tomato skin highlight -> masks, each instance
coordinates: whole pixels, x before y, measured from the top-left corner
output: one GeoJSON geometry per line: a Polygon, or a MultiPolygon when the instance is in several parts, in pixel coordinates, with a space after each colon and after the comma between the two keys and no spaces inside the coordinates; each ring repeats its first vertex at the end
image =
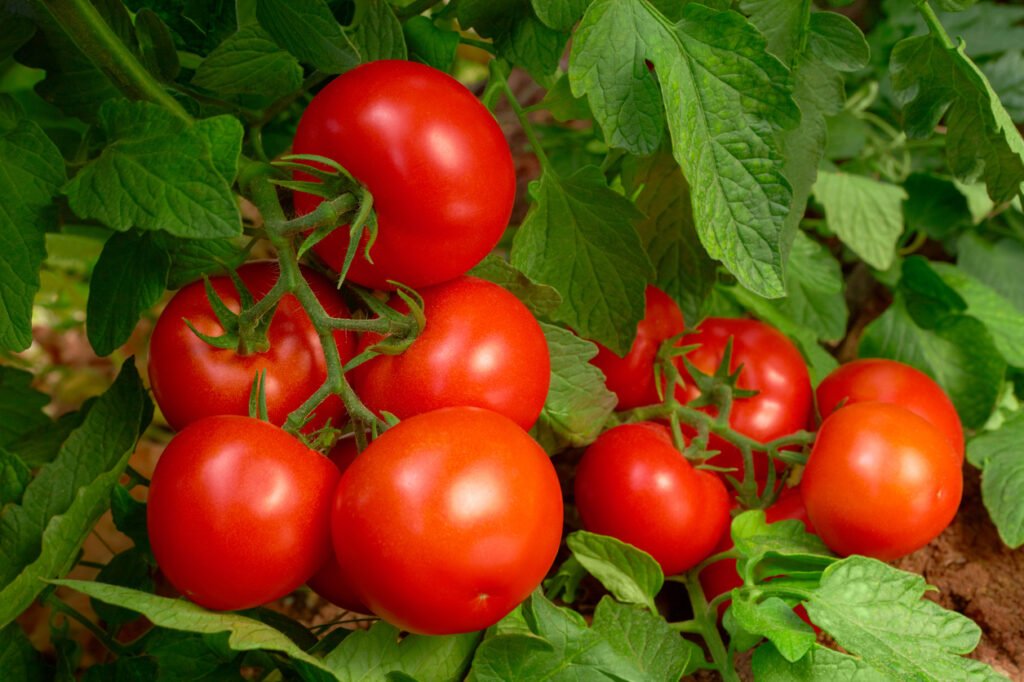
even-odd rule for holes
{"type": "MultiPolygon", "coordinates": [[[[268,330],[269,350],[241,357],[235,350],[215,348],[198,337],[186,324],[185,319],[206,335],[217,336],[225,333],[211,308],[202,280],[186,285],[174,295],[160,316],[151,337],[148,372],[154,397],[169,425],[176,431],[203,417],[226,414],[249,415],[249,398],[255,375],[266,369],[265,389],[268,417],[272,424],[282,425],[290,412],[298,408],[327,379],[326,363],[316,330],[296,298],[289,294],[280,301],[268,330]]],[[[256,300],[260,300],[272,287],[278,277],[278,266],[271,261],[245,263],[236,271],[256,300]]],[[[346,304],[332,283],[313,271],[303,268],[303,275],[328,313],[336,317],[349,317],[346,304]]],[[[317,408],[307,429],[314,430],[324,425],[329,418],[336,427],[344,421],[345,411],[341,398],[332,394],[317,408]]],[[[239,296],[229,276],[210,277],[211,285],[229,309],[237,313],[241,309],[239,296]]],[[[343,363],[351,358],[354,345],[352,334],[339,331],[333,334],[343,363]]]]}
{"type": "MultiPolygon", "coordinates": [[[[680,346],[700,345],[685,356],[703,373],[712,374],[721,363],[728,340],[733,339],[730,372],[743,365],[737,383],[738,388],[758,391],[757,395],[745,398],[735,398],[730,413],[729,425],[739,433],[764,443],[807,428],[813,419],[813,395],[808,371],[801,353],[785,335],[769,325],[749,319],[708,318],[702,322],[694,333],[688,334],[679,341],[680,346]]],[[[743,474],[743,457],[735,446],[712,434],[707,447],[720,453],[707,461],[715,466],[736,468],[733,476],[741,478],[743,474]]],[[[700,395],[684,368],[685,387],[677,389],[677,397],[685,403],[700,395]]],[[[767,456],[755,451],[754,457],[756,479],[763,482],[767,475],[767,456]]],[[[715,414],[714,408],[701,408],[710,414],[715,414]]],[[[778,461],[775,468],[780,471],[784,466],[778,461]]]]}
{"type": "Polygon", "coordinates": [[[817,388],[816,395],[819,411],[824,420],[841,406],[870,401],[897,404],[925,419],[944,434],[962,459],[964,452],[964,438],[962,425],[953,403],[939,385],[926,374],[906,364],[886,359],[860,359],[841,366],[826,377],[817,388]]]}
{"type": "Polygon", "coordinates": [[[800,484],[810,520],[820,536],[831,549],[840,555],[861,554],[888,561],[902,557],[926,545],[943,531],[955,516],[962,494],[961,460],[944,434],[922,418],[901,406],[875,402],[854,403],[838,410],[826,419],[819,431],[800,484]]]}
{"type": "Polygon", "coordinates": [[[662,342],[684,331],[685,327],[682,312],[676,303],[665,293],[652,285],[648,285],[645,294],[646,305],[644,318],[639,322],[636,337],[629,351],[624,357],[620,357],[604,346],[597,342],[598,353],[590,362],[601,370],[606,378],[606,385],[618,398],[618,411],[660,403],[655,375],[655,364],[658,349],[662,342]]]}
{"type": "Polygon", "coordinates": [[[332,528],[336,549],[359,559],[341,563],[342,571],[364,603],[375,613],[403,630],[425,634],[452,634],[483,629],[499,621],[538,586],[555,559],[562,532],[562,497],[557,475],[546,453],[520,428],[504,416],[481,408],[459,407],[433,411],[406,419],[377,438],[350,466],[339,483],[335,499],[332,528]]]}
{"type": "MultiPolygon", "coordinates": [[[[389,279],[417,288],[442,282],[465,273],[494,248],[509,222],[515,194],[515,171],[509,145],[493,116],[461,83],[440,71],[416,62],[384,60],[361,65],[335,78],[314,97],[300,119],[294,140],[293,153],[327,156],[343,166],[372,193],[380,232],[371,250],[372,265],[359,253],[348,274],[348,279],[371,288],[390,289],[389,279]]],[[[347,229],[339,228],[313,248],[333,270],[341,268],[349,241],[347,229]]],[[[313,211],[322,199],[309,194],[295,193],[295,208],[300,215],[313,211]]],[[[300,179],[313,179],[298,173],[300,179]]]]}
{"type": "MultiPolygon", "coordinates": [[[[546,399],[550,382],[550,356],[543,331],[528,309],[512,294],[500,286],[474,277],[465,276],[421,291],[427,323],[412,345],[399,355],[380,355],[353,369],[351,379],[354,390],[369,408],[378,413],[388,411],[402,419],[445,407],[470,406],[490,409],[511,419],[524,429],[528,429],[536,422],[546,399]]],[[[358,346],[359,353],[381,339],[379,334],[364,334],[358,346]]],[[[408,308],[397,296],[391,305],[404,313],[408,308]]]]}
{"type": "Polygon", "coordinates": [[[722,481],[711,472],[695,469],[674,446],[667,428],[659,424],[647,422],[617,426],[603,433],[585,452],[577,469],[574,489],[576,504],[586,530],[614,537],[649,553],[661,566],[666,575],[678,574],[691,568],[710,555],[729,525],[729,496],[722,481]]]}
{"type": "Polygon", "coordinates": [[[161,570],[173,586],[198,605],[217,610],[235,610],[253,607],[278,599],[299,587],[326,560],[330,538],[330,505],[340,475],[333,464],[279,428],[252,418],[226,415],[210,417],[192,423],[173,438],[158,461],[150,484],[147,511],[147,525],[153,553],[161,570]]]}

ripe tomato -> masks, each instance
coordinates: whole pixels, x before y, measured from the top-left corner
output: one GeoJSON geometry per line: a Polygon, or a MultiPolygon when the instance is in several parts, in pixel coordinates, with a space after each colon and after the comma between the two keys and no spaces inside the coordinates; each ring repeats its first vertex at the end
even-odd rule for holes
{"type": "MultiPolygon", "coordinates": [[[[315,154],[336,160],[372,192],[380,232],[371,250],[373,265],[358,255],[347,276],[353,281],[374,288],[390,288],[386,280],[396,280],[416,288],[448,280],[466,272],[495,246],[507,225],[515,196],[515,175],[511,154],[503,133],[489,111],[457,80],[426,65],[403,61],[379,61],[359,66],[336,78],[313,98],[300,120],[293,145],[295,154],[315,154]]],[[[340,227],[313,249],[334,269],[340,269],[349,243],[347,231],[340,227]]],[[[300,214],[310,213],[322,200],[312,195],[295,193],[295,207],[300,214]]]]}
{"type": "Polygon", "coordinates": [[[842,405],[871,401],[898,404],[928,421],[949,439],[955,450],[962,458],[964,451],[964,439],[962,426],[958,415],[950,399],[938,384],[925,374],[906,364],[886,359],[861,359],[841,366],[824,379],[815,391],[821,418],[826,418],[842,405]]]}
{"type": "MultiPolygon", "coordinates": [[[[345,610],[367,614],[372,612],[362,602],[349,583],[342,572],[339,556],[335,550],[332,542],[328,558],[318,571],[307,581],[307,585],[320,596],[345,610]]],[[[358,454],[355,438],[350,436],[338,441],[327,455],[334,464],[342,475],[355,459],[358,454]]],[[[358,561],[358,557],[349,557],[345,559],[358,561]]]]}
{"type": "Polygon", "coordinates": [[[575,501],[585,529],[617,538],[651,554],[667,576],[680,573],[694,566],[709,555],[729,526],[729,496],[722,481],[711,472],[695,469],[673,445],[668,428],[650,422],[618,426],[603,433],[584,453],[576,472],[575,501]]]}
{"type": "Polygon", "coordinates": [[[801,486],[809,517],[819,535],[832,550],[841,555],[861,554],[888,561],[904,556],[926,545],[948,526],[955,514],[962,495],[961,460],[946,437],[927,421],[901,406],[875,402],[862,402],[843,407],[827,418],[820,428],[801,481],[801,486]]]}
{"type": "Polygon", "coordinates": [[[500,620],[535,589],[553,563],[560,541],[562,525],[562,499],[557,475],[546,454],[521,428],[497,413],[478,408],[460,407],[434,411],[406,419],[377,438],[347,470],[338,486],[333,513],[333,534],[336,548],[360,560],[341,563],[342,571],[368,607],[386,620],[403,629],[424,634],[452,634],[483,629],[500,620]]]}
{"type": "MultiPolygon", "coordinates": [[[[377,412],[388,411],[402,418],[444,407],[471,406],[486,408],[507,416],[524,429],[529,429],[538,418],[547,396],[550,380],[550,357],[543,331],[528,309],[514,295],[497,285],[469,275],[421,291],[427,321],[426,326],[410,347],[398,355],[380,355],[355,368],[351,374],[353,388],[368,407],[377,412]]],[[[365,334],[359,343],[359,352],[381,339],[379,335],[365,334]]],[[[404,312],[408,307],[396,297],[393,307],[404,312]]]]}
{"type": "Polygon", "coordinates": [[[636,338],[627,354],[623,357],[618,356],[602,345],[598,343],[598,354],[590,361],[604,373],[607,387],[618,397],[617,409],[624,410],[660,403],[654,368],[657,352],[662,342],[684,331],[684,319],[679,307],[669,296],[650,284],[645,291],[646,302],[645,315],[638,325],[636,338]]]}
{"type": "MultiPolygon", "coordinates": [[[[326,379],[326,365],[317,332],[296,298],[288,294],[280,301],[268,330],[269,351],[242,356],[233,350],[215,348],[198,337],[186,324],[186,319],[203,334],[218,336],[224,332],[211,307],[201,280],[185,286],[175,294],[160,316],[151,337],[148,372],[155,399],[170,426],[178,431],[201,417],[228,414],[248,416],[250,393],[255,375],[266,369],[265,389],[268,419],[281,426],[289,413],[300,406],[326,379]]],[[[254,262],[242,266],[236,271],[256,300],[262,298],[275,283],[278,273],[276,263],[254,262]]],[[[312,271],[304,269],[303,274],[327,312],[335,317],[348,317],[348,309],[332,282],[312,271]]],[[[337,426],[344,418],[344,408],[339,396],[331,396],[317,408],[309,429],[320,428],[329,418],[337,426]]],[[[229,276],[210,277],[214,290],[234,313],[240,310],[239,296],[229,276]]],[[[353,340],[348,333],[336,332],[335,337],[343,362],[352,357],[353,340]]]]}
{"type": "MultiPolygon", "coordinates": [[[[734,399],[729,422],[733,430],[764,443],[808,427],[813,415],[813,399],[809,375],[801,353],[787,337],[772,327],[756,320],[742,319],[708,318],[698,326],[696,332],[682,337],[681,346],[699,345],[686,356],[693,365],[703,372],[712,374],[721,363],[728,340],[733,339],[730,372],[743,365],[737,384],[739,388],[759,391],[754,397],[734,399]]],[[[735,468],[737,478],[743,476],[743,459],[738,449],[713,434],[709,440],[709,448],[720,452],[708,462],[718,466],[735,468]]],[[[767,476],[767,457],[761,453],[755,453],[755,475],[760,482],[767,476]]],[[[692,401],[700,394],[696,387],[689,381],[686,387],[676,392],[681,401],[692,401]]],[[[714,413],[714,408],[704,408],[710,413],[714,413]]]]}
{"type": "Polygon", "coordinates": [[[209,417],[192,423],[172,439],[158,461],[149,488],[147,523],[151,545],[158,565],[171,584],[196,604],[216,610],[234,610],[252,607],[280,598],[302,585],[327,558],[330,540],[330,505],[340,475],[333,464],[279,428],[253,418],[227,415],[209,417]]]}

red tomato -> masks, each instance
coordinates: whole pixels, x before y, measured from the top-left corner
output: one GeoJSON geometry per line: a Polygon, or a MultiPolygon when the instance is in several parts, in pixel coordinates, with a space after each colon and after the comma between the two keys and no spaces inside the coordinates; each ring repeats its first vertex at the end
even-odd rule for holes
{"type": "Polygon", "coordinates": [[[896,361],[883,359],[861,359],[842,366],[834,371],[821,382],[816,391],[819,410],[822,418],[826,418],[842,405],[873,401],[900,405],[928,421],[949,439],[954,449],[962,458],[964,451],[964,438],[961,422],[953,404],[941,387],[925,374],[910,366],[896,361]]]}
{"type": "Polygon", "coordinates": [[[603,433],[584,453],[576,473],[575,500],[585,529],[622,540],[652,555],[666,575],[674,575],[693,567],[709,555],[729,525],[729,497],[724,485],[718,477],[707,471],[695,469],[673,445],[668,428],[650,422],[618,426],[603,433]]]}
{"type": "Polygon", "coordinates": [[[360,559],[341,563],[343,573],[372,611],[402,629],[425,634],[450,634],[484,629],[500,620],[535,589],[551,566],[560,543],[562,524],[562,497],[556,472],[544,451],[524,431],[502,415],[478,408],[458,407],[433,411],[404,420],[374,441],[347,470],[338,486],[333,515],[333,538],[338,551],[360,559]]]}
{"type": "Polygon", "coordinates": [[[334,465],[279,428],[245,416],[213,416],[192,423],[173,438],[158,461],[149,488],[147,523],[152,550],[161,570],[174,587],[200,606],[220,610],[235,610],[257,606],[282,597],[302,585],[327,558],[330,541],[330,506],[339,475],[334,465]]]}
{"type": "MultiPolygon", "coordinates": [[[[262,370],[266,370],[265,388],[268,419],[281,426],[289,413],[300,406],[327,379],[326,363],[317,333],[298,300],[288,294],[280,301],[268,330],[269,351],[242,356],[233,350],[215,348],[198,337],[186,324],[186,319],[203,334],[218,336],[224,332],[209,303],[202,280],[180,289],[164,309],[154,329],[150,343],[148,372],[155,399],[170,426],[178,430],[203,417],[226,414],[249,415],[249,398],[254,377],[262,370]]],[[[277,265],[271,262],[255,262],[242,265],[237,272],[257,301],[273,287],[278,275],[277,265]]],[[[302,273],[327,312],[335,317],[348,317],[348,309],[331,281],[309,270],[302,273]]],[[[320,428],[329,418],[335,426],[344,420],[344,407],[339,396],[330,396],[316,411],[309,429],[320,428]]],[[[229,308],[236,312],[240,310],[239,296],[228,275],[209,278],[214,289],[229,308]]],[[[352,357],[353,340],[348,333],[336,332],[335,337],[343,362],[352,357]]]]}
{"type": "MultiPolygon", "coordinates": [[[[693,365],[703,372],[712,374],[722,361],[727,342],[733,338],[730,372],[743,365],[737,384],[739,388],[758,391],[757,396],[734,399],[729,420],[732,428],[742,434],[764,443],[808,427],[813,415],[813,399],[809,375],[801,353],[785,335],[767,324],[749,319],[708,318],[698,326],[697,331],[682,338],[681,346],[700,345],[686,356],[693,365]]],[[[735,477],[743,476],[743,459],[738,449],[713,434],[709,440],[709,448],[720,452],[708,462],[717,466],[736,468],[735,477]]],[[[767,474],[767,459],[764,453],[755,453],[755,476],[762,482],[767,474]]],[[[688,401],[698,398],[699,392],[691,382],[677,392],[679,400],[688,401]]],[[[714,408],[704,408],[711,414],[714,408]]]]}
{"type": "MultiPolygon", "coordinates": [[[[507,416],[524,429],[529,429],[538,418],[547,396],[550,380],[550,363],[548,347],[542,330],[528,309],[513,295],[498,285],[473,277],[465,276],[421,291],[428,324],[409,348],[399,355],[380,355],[355,368],[351,374],[353,388],[368,407],[377,412],[387,411],[404,418],[444,407],[469,406],[486,408],[507,416]]],[[[381,339],[379,335],[365,334],[360,341],[359,352],[381,339]]],[[[397,298],[392,304],[403,312],[409,308],[397,298]]]]}
{"type": "MultiPolygon", "coordinates": [[[[333,80],[313,98],[299,122],[293,146],[294,153],[325,156],[338,162],[371,191],[380,231],[371,251],[373,265],[358,255],[347,276],[353,281],[374,288],[390,288],[386,280],[395,280],[416,288],[448,280],[466,272],[496,245],[509,221],[515,194],[515,175],[511,154],[503,133],[488,110],[458,80],[425,65],[403,61],[380,61],[358,66],[333,80]]],[[[334,269],[340,269],[349,243],[347,230],[340,227],[313,249],[334,269]]],[[[322,199],[312,195],[295,193],[295,206],[300,215],[313,211],[322,199]]]]}
{"type": "Polygon", "coordinates": [[[956,513],[962,494],[961,459],[943,433],[922,418],[901,406],[865,401],[844,407],[827,418],[820,428],[801,481],[801,488],[811,522],[825,543],[839,555],[861,554],[888,561],[904,556],[926,545],[948,526],[956,513]]]}
{"type": "MultiPolygon", "coordinates": [[[[343,574],[337,553],[332,544],[328,558],[321,568],[307,581],[307,585],[323,598],[346,610],[366,614],[372,613],[362,602],[343,574]]],[[[327,456],[335,465],[342,475],[359,454],[354,436],[349,436],[338,441],[327,456]]],[[[358,561],[358,557],[349,556],[346,560],[358,561]]]]}
{"type": "Polygon", "coordinates": [[[660,402],[655,374],[655,365],[657,352],[662,342],[684,331],[684,319],[679,307],[669,296],[651,284],[645,291],[646,301],[645,316],[638,325],[636,338],[625,357],[620,357],[599,343],[598,354],[590,361],[604,373],[607,387],[618,396],[617,410],[625,410],[660,402]]]}

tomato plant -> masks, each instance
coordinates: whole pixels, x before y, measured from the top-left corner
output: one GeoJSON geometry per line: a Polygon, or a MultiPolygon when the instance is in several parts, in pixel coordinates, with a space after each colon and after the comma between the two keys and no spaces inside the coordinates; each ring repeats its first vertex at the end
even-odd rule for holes
{"type": "Polygon", "coordinates": [[[281,598],[306,581],[328,557],[330,506],[339,475],[333,464],[278,428],[246,416],[213,416],[191,423],[168,444],[154,473],[149,488],[147,524],[152,549],[161,570],[173,586],[193,602],[212,609],[234,610],[256,606],[281,598]]]}
{"type": "Polygon", "coordinates": [[[585,529],[615,537],[644,550],[656,559],[667,576],[690,569],[709,555],[727,529],[729,518],[729,499],[723,483],[713,473],[693,468],[673,445],[667,429],[659,424],[643,423],[618,426],[605,432],[587,449],[578,467],[574,487],[576,504],[585,529]]]}
{"type": "Polygon", "coordinates": [[[899,558],[926,545],[948,526],[960,503],[963,485],[960,458],[944,434],[918,415],[899,405],[864,401],[841,408],[827,418],[820,429],[801,481],[801,488],[811,523],[831,549],[842,555],[862,554],[888,560],[899,558]]]}
{"type": "MultiPolygon", "coordinates": [[[[370,253],[372,264],[360,255],[354,261],[348,275],[354,282],[385,289],[391,279],[416,288],[438,283],[465,273],[495,246],[508,223],[515,192],[515,179],[509,146],[493,117],[464,86],[446,74],[422,64],[385,60],[362,65],[333,80],[307,105],[296,132],[293,153],[323,155],[340,163],[373,193],[379,231],[370,253]]],[[[349,244],[345,230],[337,230],[314,248],[333,269],[340,270],[349,244]]],[[[320,198],[297,192],[294,202],[299,213],[308,213],[320,203],[320,198]]]]}
{"type": "MultiPolygon", "coordinates": [[[[184,287],[174,295],[163,311],[154,329],[150,345],[148,370],[154,397],[169,425],[177,431],[203,417],[226,414],[247,415],[254,378],[261,372],[267,372],[263,384],[269,421],[278,425],[323,383],[328,374],[317,331],[294,296],[287,295],[278,304],[266,332],[268,348],[244,354],[233,348],[218,348],[211,345],[192,329],[208,336],[220,336],[226,331],[212,308],[201,280],[184,287]]],[[[278,267],[270,262],[253,262],[240,267],[237,275],[257,301],[268,293],[278,277],[278,267]]],[[[326,310],[337,317],[348,317],[348,311],[344,301],[327,279],[309,270],[303,270],[303,275],[326,310]]],[[[330,420],[337,426],[344,421],[344,406],[338,396],[331,396],[318,407],[309,428],[318,428],[330,420]]],[[[240,309],[240,297],[229,276],[214,276],[209,280],[214,292],[236,314],[240,309]]],[[[352,357],[354,342],[351,334],[339,330],[334,336],[343,360],[352,357]]]]}
{"type": "Polygon", "coordinates": [[[342,564],[342,572],[369,609],[405,630],[432,634],[468,632],[493,625],[530,594],[550,568],[561,538],[562,498],[557,476],[544,451],[508,418],[481,408],[458,407],[428,412],[402,421],[371,444],[346,471],[337,489],[332,521],[334,542],[339,554],[359,558],[342,564]]]}

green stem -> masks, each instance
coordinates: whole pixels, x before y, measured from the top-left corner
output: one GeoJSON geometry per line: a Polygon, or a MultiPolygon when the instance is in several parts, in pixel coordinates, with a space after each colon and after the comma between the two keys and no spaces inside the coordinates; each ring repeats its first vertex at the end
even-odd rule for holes
{"type": "Polygon", "coordinates": [[[686,620],[688,621],[670,622],[669,624],[670,628],[678,632],[693,634],[702,634],[703,631],[699,623],[695,620],[686,620]]]}
{"type": "Polygon", "coordinates": [[[128,649],[114,639],[76,609],[58,598],[54,592],[43,598],[43,603],[55,611],[63,614],[79,623],[88,630],[109,650],[119,656],[125,656],[131,654],[128,649]]]}
{"type": "Polygon", "coordinates": [[[460,43],[480,49],[485,51],[492,55],[497,55],[497,51],[495,47],[492,43],[466,37],[460,35],[459,38],[460,43]]]}
{"type": "Polygon", "coordinates": [[[717,611],[711,609],[706,599],[696,571],[689,571],[677,582],[682,582],[686,587],[693,609],[695,627],[706,643],[716,668],[726,682],[739,682],[739,678],[723,640],[719,632],[717,622],[717,611]]]}
{"type": "Polygon", "coordinates": [[[926,23],[932,36],[939,40],[946,49],[954,50],[955,46],[942,24],[927,0],[913,0],[916,6],[926,23]]]}
{"type": "Polygon", "coordinates": [[[114,32],[89,0],[41,0],[48,10],[67,35],[90,61],[114,82],[119,89],[132,99],[149,101],[160,105],[181,119],[191,122],[192,118],[180,103],[171,96],[157,80],[153,78],[124,43],[114,32]]]}
{"type": "Polygon", "coordinates": [[[400,21],[404,21],[409,18],[417,16],[439,4],[440,0],[416,0],[396,12],[400,21]]]}
{"type": "Polygon", "coordinates": [[[551,165],[544,151],[541,143],[526,113],[508,84],[507,75],[507,68],[501,60],[494,59],[490,63],[490,73],[492,79],[497,79],[505,93],[506,97],[518,120],[537,158],[545,172],[551,171],[551,165]]]}

